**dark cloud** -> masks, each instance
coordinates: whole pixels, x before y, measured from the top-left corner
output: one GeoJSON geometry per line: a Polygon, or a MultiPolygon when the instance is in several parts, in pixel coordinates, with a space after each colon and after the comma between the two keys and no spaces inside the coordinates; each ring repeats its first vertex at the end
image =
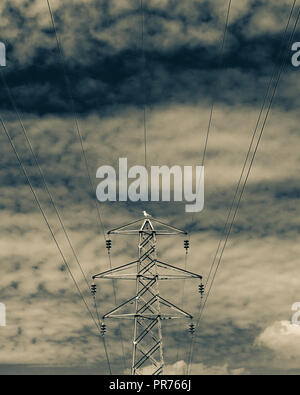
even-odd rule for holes
{"type": "MultiPolygon", "coordinates": [[[[220,44],[226,7],[216,7],[215,2],[195,1],[188,7],[176,1],[161,5],[152,0],[146,8],[146,19],[145,46],[146,68],[142,72],[142,61],[140,35],[140,12],[138,2],[129,1],[124,9],[120,4],[115,8],[105,1],[100,2],[89,1],[76,4],[65,2],[63,7],[53,5],[66,62],[66,71],[74,92],[76,109],[80,114],[92,111],[108,111],[112,106],[139,105],[145,91],[148,105],[171,103],[191,103],[198,101],[210,102],[215,95],[218,102],[234,104],[234,100],[256,106],[260,105],[272,69],[279,61],[280,45],[286,19],[283,15],[288,15],[288,4],[274,5],[268,17],[273,28],[267,35],[265,30],[253,29],[253,25],[263,26],[260,19],[270,8],[265,5],[246,1],[242,19],[238,18],[239,6],[233,13],[228,34],[224,60],[220,63],[220,44]]],[[[27,7],[5,3],[2,7],[2,15],[12,23],[4,33],[3,40],[7,41],[9,64],[6,70],[7,80],[22,111],[39,114],[52,113],[56,114],[69,112],[70,105],[58,52],[55,48],[56,43],[47,12],[46,4],[42,7],[35,2],[29,2],[27,7]],[[16,44],[16,37],[22,34],[26,38],[16,44]]],[[[298,101],[297,90],[290,89],[279,94],[277,105],[297,106],[298,101]]],[[[291,84],[298,81],[291,67],[285,82],[291,84]]],[[[11,108],[3,90],[1,90],[1,100],[5,109],[11,108]]]]}

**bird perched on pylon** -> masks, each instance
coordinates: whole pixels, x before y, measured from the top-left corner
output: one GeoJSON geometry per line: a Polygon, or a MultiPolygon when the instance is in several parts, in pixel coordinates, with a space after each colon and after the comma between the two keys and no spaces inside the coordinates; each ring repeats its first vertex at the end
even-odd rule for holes
{"type": "Polygon", "coordinates": [[[144,216],[148,218],[152,216],[145,211],[143,211],[144,216]]]}

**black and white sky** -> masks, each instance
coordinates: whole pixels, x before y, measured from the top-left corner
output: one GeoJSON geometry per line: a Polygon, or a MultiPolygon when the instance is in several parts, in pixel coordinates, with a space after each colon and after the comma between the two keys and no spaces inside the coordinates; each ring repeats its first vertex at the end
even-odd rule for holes
{"type": "MultiPolygon", "coordinates": [[[[179,204],[104,203],[99,205],[106,231],[140,217],[144,209],[164,221],[192,232],[188,269],[206,276],[215,253],[273,68],[277,66],[282,37],[293,0],[232,0],[228,31],[222,62],[220,49],[229,1],[217,0],[145,0],[144,73],[141,46],[140,0],[50,0],[65,61],[65,71],[72,87],[75,107],[93,180],[96,185],[96,169],[102,165],[116,166],[120,157],[127,157],[130,165],[144,165],[143,97],[147,103],[147,130],[148,160],[150,165],[200,165],[211,104],[215,99],[215,107],[205,166],[205,206],[203,211],[193,217],[179,204]]],[[[300,300],[299,225],[299,71],[289,61],[280,83],[239,211],[195,343],[193,373],[210,374],[300,373],[300,328],[291,324],[292,304],[300,300]]],[[[7,327],[0,327],[0,373],[74,373],[107,374],[102,345],[51,238],[8,141],[1,128],[0,139],[0,213],[0,303],[5,303],[7,311],[7,327]]],[[[74,122],[71,103],[46,0],[2,0],[0,4],[0,39],[7,47],[7,66],[2,70],[76,251],[88,277],[107,269],[108,263],[103,237],[96,220],[95,204],[96,196],[90,187],[74,122]]],[[[22,158],[69,263],[82,289],[85,284],[49,202],[6,90],[0,81],[0,112],[22,158]]],[[[182,373],[186,363],[186,324],[168,324],[163,327],[166,364],[168,373],[182,373]]],[[[110,325],[107,340],[114,373],[124,373],[120,348],[120,330],[125,340],[126,362],[130,367],[132,329],[128,324],[110,325]]],[[[125,264],[137,256],[136,239],[113,238],[112,265],[125,264]]],[[[183,241],[168,239],[159,242],[160,255],[166,261],[183,267],[184,261],[183,241]]],[[[99,287],[98,300],[102,314],[114,306],[111,283],[106,282],[99,287]]],[[[198,301],[197,283],[186,289],[184,306],[196,314],[198,301]]],[[[134,293],[134,287],[118,282],[117,295],[120,302],[134,293]]],[[[176,284],[162,287],[165,297],[181,303],[176,284]]],[[[298,3],[290,25],[291,31],[299,7],[298,3]]],[[[299,25],[293,41],[300,41],[299,25]]]]}

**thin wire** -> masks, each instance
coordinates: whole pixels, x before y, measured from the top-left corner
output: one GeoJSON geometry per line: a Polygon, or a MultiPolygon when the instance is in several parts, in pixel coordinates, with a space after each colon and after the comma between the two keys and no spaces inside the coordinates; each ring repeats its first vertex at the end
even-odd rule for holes
{"type": "MultiPolygon", "coordinates": [[[[210,113],[208,125],[206,135],[204,148],[202,158],[201,165],[203,168],[205,164],[208,145],[209,138],[211,133],[211,129],[214,113],[216,99],[217,93],[217,88],[216,86],[213,95],[210,113]]],[[[220,53],[220,59],[219,68],[221,68],[223,64],[224,60],[224,55],[226,39],[228,30],[230,15],[231,10],[232,0],[229,0],[226,16],[226,20],[222,40],[220,53]]],[[[198,191],[203,175],[203,172],[202,170],[201,174],[197,188],[198,191]]],[[[192,215],[191,223],[194,223],[193,222],[195,214],[194,212],[192,215]]],[[[192,234],[192,230],[189,234],[189,242],[192,234]]]]}
{"type": "MultiPolygon", "coordinates": [[[[258,148],[260,142],[266,125],[277,90],[280,80],[282,74],[285,68],[286,64],[286,60],[285,58],[281,68],[273,92],[269,106],[266,114],[258,140],[256,144],[255,149],[253,155],[251,159],[250,165],[248,170],[246,176],[237,204],[234,215],[227,233],[224,245],[222,249],[220,257],[218,261],[217,267],[212,280],[208,293],[206,301],[208,297],[218,270],[219,266],[221,262],[224,251],[234,223],[240,204],[250,174],[258,148]]],[[[300,16],[300,12],[299,12],[294,28],[290,41],[290,43],[292,42],[294,35],[300,16]]]]}
{"type": "MultiPolygon", "coordinates": [[[[203,154],[202,161],[202,166],[204,166],[205,162],[208,144],[211,128],[214,112],[216,97],[217,93],[217,89],[215,89],[210,114],[208,126],[203,154]]],[[[228,29],[231,6],[232,0],[229,0],[228,8],[227,11],[225,27],[222,42],[221,48],[220,63],[220,68],[222,67],[224,60],[224,52],[227,33],[228,29]]]]}
{"type": "MultiPolygon", "coordinates": [[[[50,0],[46,0],[47,2],[53,28],[55,35],[57,46],[59,52],[61,64],[63,69],[64,76],[69,97],[70,97],[71,108],[73,115],[76,129],[79,139],[82,153],[91,189],[91,192],[94,193],[95,187],[90,173],[89,166],[84,146],[82,134],[80,128],[78,119],[78,115],[75,109],[75,104],[74,97],[71,85],[67,73],[65,63],[65,59],[60,41],[58,34],[54,17],[50,3],[50,0]]],[[[104,237],[105,242],[106,238],[104,226],[101,215],[100,211],[99,206],[95,200],[95,209],[96,207],[98,221],[104,237]]]]}
{"type": "MultiPolygon", "coordinates": [[[[187,364],[185,374],[188,375],[190,374],[189,370],[191,365],[192,359],[192,355],[194,344],[195,331],[196,331],[198,323],[198,320],[195,326],[194,331],[191,335],[191,338],[190,347],[186,349],[186,356],[187,364]]],[[[201,295],[199,306],[199,309],[200,311],[203,305],[203,296],[201,295]]]]}
{"type": "MultiPolygon", "coordinates": [[[[208,145],[209,138],[211,131],[211,129],[213,118],[215,106],[216,96],[217,89],[215,87],[215,91],[213,97],[210,113],[207,131],[206,134],[205,145],[204,147],[201,165],[203,168],[205,164],[208,145]]],[[[227,34],[229,23],[230,14],[231,10],[232,0],[229,0],[226,16],[226,20],[224,30],[221,47],[220,63],[219,67],[221,68],[223,64],[224,60],[224,53],[227,34]]],[[[200,184],[200,183],[203,176],[203,171],[205,170],[202,170],[201,174],[197,188],[198,191],[200,184]]],[[[192,232],[193,231],[189,232],[189,238],[188,236],[189,241],[191,240],[192,232]]],[[[192,216],[191,222],[192,224],[195,216],[195,213],[193,213],[192,216]]]]}
{"type": "MultiPolygon", "coordinates": [[[[183,280],[183,286],[182,290],[181,305],[183,309],[184,300],[185,288],[185,286],[186,280],[183,280]]],[[[188,256],[189,255],[188,250],[187,250],[185,254],[184,267],[185,270],[187,270],[188,256]]]]}
{"type": "MultiPolygon", "coordinates": [[[[270,93],[273,81],[275,79],[277,72],[277,65],[275,64],[273,69],[272,76],[268,84],[267,90],[265,95],[256,125],[254,130],[246,157],[244,163],[240,177],[237,184],[235,192],[228,215],[227,216],[224,228],[223,229],[219,243],[211,265],[210,270],[205,283],[205,289],[210,278],[214,264],[215,264],[223,239],[225,235],[226,231],[234,206],[235,201],[239,191],[240,187],[246,168],[248,161],[254,142],[263,113],[266,103],[270,93]]],[[[294,11],[295,5],[297,0],[294,1],[284,33],[283,38],[281,42],[279,54],[278,59],[280,59],[282,54],[284,50],[284,45],[288,30],[289,25],[294,11]]]]}
{"type": "MultiPolygon", "coordinates": [[[[67,74],[64,55],[58,33],[55,21],[53,12],[51,7],[50,0],[46,0],[47,2],[52,24],[55,35],[57,46],[59,52],[61,64],[63,69],[64,76],[71,104],[71,108],[73,115],[76,128],[80,143],[81,149],[85,164],[86,170],[88,177],[92,193],[94,192],[95,188],[90,172],[87,158],[86,153],[84,148],[82,135],[79,124],[78,117],[77,113],[75,109],[75,103],[73,94],[70,82],[67,74]]],[[[102,231],[105,243],[107,239],[105,232],[104,226],[101,215],[99,206],[95,200],[95,206],[100,227],[102,231]]],[[[125,362],[125,358],[123,340],[122,335],[121,335],[123,355],[124,369],[126,369],[125,362]]],[[[112,281],[115,299],[115,303],[117,303],[115,284],[113,280],[112,281]]],[[[109,265],[110,269],[112,269],[112,264],[110,255],[108,253],[109,265]]]]}
{"type": "MultiPolygon", "coordinates": [[[[209,119],[206,135],[204,148],[202,158],[201,165],[203,168],[205,164],[208,145],[209,137],[210,137],[211,129],[213,118],[215,106],[217,88],[216,90],[216,87],[213,95],[209,119]]],[[[230,14],[231,10],[232,0],[229,0],[226,14],[226,18],[224,30],[222,40],[220,52],[220,59],[219,68],[221,68],[223,64],[224,60],[224,55],[226,39],[229,25],[230,14]]],[[[201,174],[197,188],[198,190],[202,178],[203,176],[203,169],[201,173],[201,174]]],[[[192,231],[190,231],[188,237],[189,242],[191,241],[192,231]]],[[[191,222],[192,224],[195,216],[195,213],[193,213],[192,216],[191,222]]],[[[183,296],[184,298],[184,294],[183,292],[183,296]]],[[[188,365],[187,368],[188,370],[188,365]]]]}
{"type": "MultiPolygon", "coordinates": [[[[108,353],[106,342],[104,335],[103,333],[102,339],[105,352],[106,358],[108,362],[108,366],[110,374],[111,376],[112,374],[111,365],[110,365],[108,353]]],[[[99,311],[96,299],[96,295],[97,294],[93,293],[94,307],[95,309],[98,322],[99,328],[101,328],[101,322],[100,318],[99,311]]],[[[101,329],[100,330],[101,332],[101,329]]]]}
{"type": "MultiPolygon", "coordinates": [[[[209,296],[215,279],[222,260],[223,255],[231,232],[233,226],[240,204],[241,200],[245,190],[246,186],[256,155],[268,118],[273,104],[282,74],[285,68],[287,60],[283,55],[283,60],[277,78],[266,114],[262,126],[250,163],[239,198],[237,204],[231,223],[227,232],[226,238],[218,261],[217,266],[215,271],[208,291],[200,313],[196,329],[199,325],[209,296]]],[[[289,44],[290,45],[293,39],[299,19],[300,15],[300,11],[299,11],[292,33],[290,37],[289,44]]],[[[189,362],[189,366],[191,366],[192,360],[192,354],[193,348],[192,348],[190,361],[189,362]]]]}
{"type": "MultiPolygon", "coordinates": [[[[258,148],[259,144],[261,140],[266,123],[272,106],[276,93],[280,80],[282,74],[284,70],[286,64],[286,60],[284,59],[276,82],[270,102],[262,127],[257,143],[255,148],[245,180],[241,191],[237,205],[235,210],[234,215],[226,236],[225,242],[223,246],[213,278],[211,283],[205,300],[198,320],[198,326],[203,315],[203,312],[207,303],[207,300],[209,296],[218,270],[223,256],[224,251],[226,247],[236,216],[242,198],[251,170],[258,148]]],[[[290,39],[290,43],[292,42],[297,25],[299,20],[300,12],[299,13],[290,39]]]]}
{"type": "MultiPolygon", "coordinates": [[[[124,368],[124,372],[126,369],[125,350],[124,345],[124,341],[122,333],[120,327],[119,327],[121,343],[122,351],[122,357],[124,368]]],[[[115,304],[117,307],[117,294],[116,290],[115,281],[113,278],[112,281],[113,291],[115,304]]],[[[108,254],[110,265],[110,269],[112,269],[112,264],[110,252],[108,252],[108,254]]]]}
{"type": "MultiPolygon", "coordinates": [[[[184,306],[184,302],[185,290],[185,286],[186,280],[183,280],[182,290],[181,301],[181,307],[183,310],[184,306]]],[[[186,250],[184,264],[184,269],[187,270],[187,263],[188,257],[189,253],[188,255],[188,250],[186,250]]],[[[179,359],[179,351],[180,351],[178,347],[177,354],[177,362],[179,359]]]]}
{"type": "MultiPolygon", "coordinates": [[[[18,153],[14,143],[9,132],[1,115],[0,116],[0,122],[13,150],[22,171],[27,181],[31,191],[46,224],[49,230],[53,240],[59,252],[72,280],[92,320],[96,327],[100,333],[100,329],[89,307],[73,274],[69,265],[57,240],[53,231],[46,215],[43,209],[39,199],[32,184],[26,169],[23,163],[21,158],[18,153]]],[[[106,353],[107,362],[110,370],[110,364],[109,359],[106,353]]]]}
{"type": "Polygon", "coordinates": [[[147,170],[147,116],[146,103],[145,82],[144,77],[145,79],[145,68],[146,64],[145,53],[144,45],[145,25],[145,17],[143,0],[140,1],[141,13],[141,41],[142,63],[142,76],[141,74],[142,80],[143,102],[143,115],[144,137],[144,153],[145,167],[147,170]]]}
{"type": "Polygon", "coordinates": [[[110,375],[112,375],[112,371],[110,362],[108,352],[106,341],[103,335],[102,339],[105,352],[107,362],[110,375]]]}
{"type": "Polygon", "coordinates": [[[49,187],[34,150],[21,116],[14,99],[11,93],[11,91],[7,83],[3,72],[0,67],[1,76],[3,83],[10,101],[19,121],[24,135],[35,163],[37,167],[50,200],[52,205],[53,206],[57,216],[66,238],[69,245],[82,274],[87,285],[89,292],[90,290],[90,285],[88,281],[85,273],[81,264],[80,264],[78,256],[72,244],[65,227],[60,213],[56,205],[52,195],[49,189],[49,187]]]}

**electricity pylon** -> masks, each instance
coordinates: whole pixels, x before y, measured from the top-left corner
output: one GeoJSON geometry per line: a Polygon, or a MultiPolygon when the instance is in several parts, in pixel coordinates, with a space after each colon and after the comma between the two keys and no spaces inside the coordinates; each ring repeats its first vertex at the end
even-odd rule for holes
{"type": "MultiPolygon", "coordinates": [[[[139,235],[138,249],[139,253],[137,260],[93,276],[93,279],[109,279],[136,280],[136,295],[104,315],[102,319],[134,319],[132,364],[131,375],[143,374],[143,370],[147,367],[147,374],[158,375],[163,373],[164,363],[162,340],[162,329],[161,324],[162,320],[185,318],[192,320],[193,316],[162,297],[159,292],[159,280],[175,280],[198,279],[202,280],[202,276],[160,261],[157,257],[156,243],[158,235],[174,235],[187,234],[186,232],[155,219],[144,213],[146,217],[112,230],[107,234],[139,235]]],[[[112,241],[108,240],[107,245],[110,250],[112,241]]],[[[191,324],[189,329],[193,331],[195,325],[191,324]]],[[[188,248],[188,241],[185,241],[185,248],[188,248]]],[[[105,333],[105,324],[103,328],[105,333]]]]}

